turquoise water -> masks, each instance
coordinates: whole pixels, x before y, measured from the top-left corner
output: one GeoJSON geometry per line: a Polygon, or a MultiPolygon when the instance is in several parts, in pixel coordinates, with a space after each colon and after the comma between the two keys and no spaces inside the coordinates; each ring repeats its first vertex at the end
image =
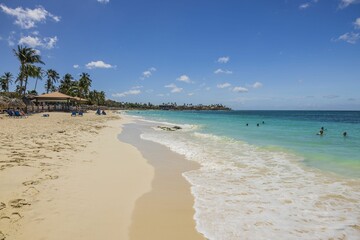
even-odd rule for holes
{"type": "Polygon", "coordinates": [[[271,150],[292,152],[302,158],[304,164],[324,170],[338,173],[345,176],[356,177],[360,177],[360,111],[228,111],[221,111],[217,112],[211,111],[200,112],[174,111],[143,111],[141,112],[131,112],[131,114],[145,117],[157,121],[170,122],[178,124],[189,124],[199,126],[198,132],[221,136],[243,141],[271,150]],[[316,135],[323,126],[325,130],[325,134],[321,136],[316,135]],[[341,135],[344,131],[348,134],[346,138],[341,135]]]}
{"type": "Polygon", "coordinates": [[[141,139],[161,144],[182,155],[187,159],[198,163],[202,167],[182,174],[192,186],[191,190],[195,200],[195,216],[197,230],[211,240],[260,239],[359,239],[360,231],[360,112],[268,111],[193,112],[155,111],[128,112],[141,127],[141,139]],[[156,126],[170,126],[178,125],[183,128],[177,131],[164,131],[156,126]],[[323,136],[316,135],[322,126],[325,130],[323,136]],[[348,137],[341,136],[344,131],[348,133],[348,137]]]}

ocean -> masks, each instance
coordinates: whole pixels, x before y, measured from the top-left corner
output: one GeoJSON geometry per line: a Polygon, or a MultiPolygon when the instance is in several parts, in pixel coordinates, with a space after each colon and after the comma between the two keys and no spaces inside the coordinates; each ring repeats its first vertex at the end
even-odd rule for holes
{"type": "Polygon", "coordinates": [[[128,111],[127,113],[148,126],[142,130],[141,138],[161,144],[180,154],[184,155],[186,159],[197,162],[201,165],[200,169],[183,173],[184,177],[190,182],[195,200],[195,217],[197,230],[210,239],[360,239],[360,111],[128,111]],[[179,131],[163,131],[156,126],[176,126],[181,126],[179,131]],[[323,126],[324,135],[317,135],[323,126]],[[347,136],[342,136],[345,131],[347,136]]]}

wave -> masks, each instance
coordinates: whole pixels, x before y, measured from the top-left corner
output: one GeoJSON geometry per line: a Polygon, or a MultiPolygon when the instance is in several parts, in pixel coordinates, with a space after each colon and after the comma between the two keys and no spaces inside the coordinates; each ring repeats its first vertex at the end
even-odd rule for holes
{"type": "Polygon", "coordinates": [[[159,143],[184,156],[189,160],[195,161],[201,164],[200,169],[187,172],[182,175],[192,184],[191,191],[195,198],[196,220],[198,231],[202,233],[209,239],[321,239],[338,238],[357,239],[359,235],[360,211],[360,180],[345,179],[308,168],[300,164],[303,159],[293,154],[275,149],[260,148],[234,139],[210,134],[192,131],[181,131],[171,132],[150,130],[141,134],[141,138],[159,143]]]}

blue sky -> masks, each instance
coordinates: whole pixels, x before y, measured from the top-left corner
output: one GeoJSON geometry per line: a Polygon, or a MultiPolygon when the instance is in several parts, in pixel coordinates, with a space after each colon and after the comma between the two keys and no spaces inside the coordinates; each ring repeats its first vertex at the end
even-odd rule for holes
{"type": "MultiPolygon", "coordinates": [[[[105,91],[108,98],[121,101],[163,103],[168,102],[203,104],[222,103],[235,109],[339,109],[360,110],[360,1],[356,0],[179,0],[80,0],[76,1],[22,0],[0,1],[0,74],[9,71],[17,76],[19,65],[11,50],[18,44],[24,44],[38,49],[48,69],[53,68],[61,74],[71,73],[76,79],[82,71],[90,74],[94,88],[105,91]]],[[[34,80],[30,80],[30,88],[34,87],[34,80]]],[[[43,91],[43,83],[40,83],[39,92],[43,91]]]]}

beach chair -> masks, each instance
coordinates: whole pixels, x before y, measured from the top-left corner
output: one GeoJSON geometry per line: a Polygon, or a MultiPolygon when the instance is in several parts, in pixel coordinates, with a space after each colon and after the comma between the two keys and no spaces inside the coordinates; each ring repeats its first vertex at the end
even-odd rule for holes
{"type": "Polygon", "coordinates": [[[14,110],[14,116],[18,118],[22,118],[23,117],[20,113],[20,112],[16,110],[15,112],[14,110]]]}
{"type": "Polygon", "coordinates": [[[8,115],[8,117],[15,117],[15,113],[11,110],[6,110],[6,112],[8,115]]]}
{"type": "Polygon", "coordinates": [[[72,117],[76,117],[77,112],[76,111],[72,111],[71,116],[72,117]]]}
{"type": "Polygon", "coordinates": [[[78,115],[82,117],[83,115],[83,111],[79,111],[78,115]]]}

